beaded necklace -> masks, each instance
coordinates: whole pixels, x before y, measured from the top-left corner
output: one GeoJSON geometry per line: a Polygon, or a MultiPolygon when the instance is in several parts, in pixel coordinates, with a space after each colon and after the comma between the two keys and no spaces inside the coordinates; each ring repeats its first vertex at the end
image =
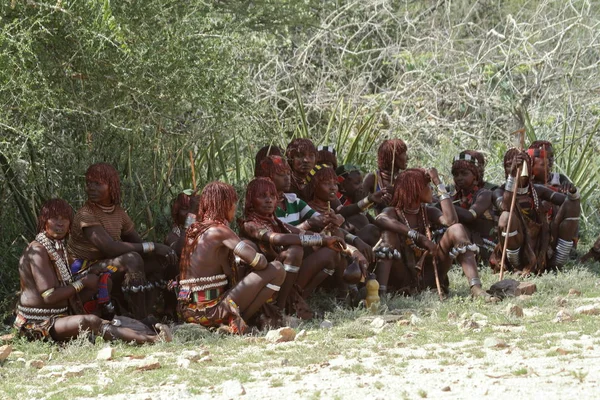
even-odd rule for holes
{"type": "MultiPolygon", "coordinates": [[[[424,207],[421,203],[420,210],[416,213],[421,213],[422,218],[425,229],[426,230],[428,229],[428,225],[426,219],[424,207]]],[[[404,212],[404,210],[397,210],[397,211],[399,215],[404,221],[405,225],[410,229],[408,230],[412,230],[412,229],[406,216],[404,212]]],[[[412,249],[414,250],[418,250],[422,252],[426,251],[427,249],[419,247],[415,242],[413,239],[408,238],[409,243],[412,249]]]]}
{"type": "Polygon", "coordinates": [[[474,186],[471,190],[467,191],[461,190],[457,191],[456,195],[455,196],[455,200],[459,200],[460,201],[459,205],[461,208],[468,209],[470,208],[474,201],[475,194],[477,194],[479,190],[479,186],[474,186]]]}
{"type": "Polygon", "coordinates": [[[55,240],[48,238],[45,232],[41,232],[36,236],[35,240],[45,248],[50,258],[56,266],[61,278],[63,286],[65,286],[72,282],[72,276],[68,266],[68,261],[64,245],[64,240],[55,240]]]}

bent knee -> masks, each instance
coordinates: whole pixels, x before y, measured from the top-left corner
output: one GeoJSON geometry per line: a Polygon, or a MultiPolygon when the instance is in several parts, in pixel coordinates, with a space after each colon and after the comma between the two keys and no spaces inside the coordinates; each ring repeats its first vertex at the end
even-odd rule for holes
{"type": "Polygon", "coordinates": [[[118,268],[123,271],[142,271],[144,266],[144,261],[141,255],[135,252],[130,252],[122,255],[118,257],[118,268]]]}
{"type": "Polygon", "coordinates": [[[89,330],[93,332],[98,332],[102,323],[102,319],[95,315],[90,314],[81,316],[80,326],[80,330],[89,330]]]}
{"type": "Polygon", "coordinates": [[[286,272],[284,268],[282,263],[277,261],[272,261],[268,266],[273,277],[272,279],[272,283],[280,285],[284,281],[286,276],[286,272]]]}

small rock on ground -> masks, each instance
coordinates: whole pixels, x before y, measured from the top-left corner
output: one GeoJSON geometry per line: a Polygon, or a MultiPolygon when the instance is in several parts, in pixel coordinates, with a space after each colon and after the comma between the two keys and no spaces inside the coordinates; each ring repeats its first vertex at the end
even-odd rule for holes
{"type": "Polygon", "coordinates": [[[507,315],[517,317],[523,317],[524,315],[523,309],[520,306],[512,304],[508,304],[508,305],[505,311],[507,315]]]}
{"type": "Polygon", "coordinates": [[[320,328],[323,329],[329,329],[333,327],[333,323],[331,321],[327,320],[323,320],[320,324],[320,328]]]}
{"type": "Polygon", "coordinates": [[[110,347],[105,347],[99,351],[98,351],[97,355],[96,360],[109,360],[113,359],[114,355],[114,350],[113,348],[109,346],[110,347]]]}
{"type": "Polygon", "coordinates": [[[503,348],[507,347],[507,342],[502,339],[497,338],[493,337],[489,337],[484,340],[484,347],[489,348],[503,348]]]}
{"type": "Polygon", "coordinates": [[[296,336],[295,330],[289,327],[283,327],[276,330],[271,330],[266,334],[265,339],[270,342],[277,343],[293,341],[296,336]]]}
{"type": "Polygon", "coordinates": [[[225,398],[231,399],[235,399],[241,396],[246,394],[245,388],[243,386],[239,381],[235,380],[230,380],[223,382],[222,386],[223,390],[223,394],[225,398]]]}
{"type": "Polygon", "coordinates": [[[41,360],[30,360],[26,362],[26,368],[30,368],[41,369],[46,364],[41,360]]]}
{"type": "Polygon", "coordinates": [[[575,314],[596,315],[600,314],[600,305],[598,304],[594,304],[592,305],[587,305],[581,306],[575,309],[575,314]]]}
{"type": "Polygon", "coordinates": [[[556,315],[555,319],[552,321],[556,323],[564,322],[568,322],[573,320],[573,318],[569,312],[565,310],[560,310],[556,315]]]}
{"type": "Polygon", "coordinates": [[[568,296],[576,297],[577,296],[581,296],[581,291],[577,290],[578,289],[571,288],[570,290],[569,288],[568,296]]]}
{"type": "Polygon", "coordinates": [[[11,353],[12,351],[12,346],[10,345],[3,345],[5,346],[0,346],[0,362],[2,362],[6,360],[11,353]]]}

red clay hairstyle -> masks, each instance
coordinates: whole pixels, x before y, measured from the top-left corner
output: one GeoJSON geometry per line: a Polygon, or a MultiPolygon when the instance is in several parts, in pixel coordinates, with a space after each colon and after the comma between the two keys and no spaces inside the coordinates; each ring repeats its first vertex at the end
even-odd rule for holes
{"type": "Polygon", "coordinates": [[[277,197],[278,193],[275,185],[271,179],[264,177],[258,177],[249,182],[246,191],[245,199],[244,216],[247,217],[254,212],[252,205],[252,200],[260,194],[265,193],[269,193],[275,197],[277,197]]]}
{"type": "Polygon", "coordinates": [[[282,150],[277,146],[273,145],[269,145],[261,148],[257,153],[255,157],[255,164],[254,175],[255,177],[262,176],[267,176],[261,171],[262,165],[261,167],[261,162],[270,156],[282,156],[282,150]]]}
{"type": "Polygon", "coordinates": [[[121,199],[121,191],[119,175],[115,168],[111,165],[107,163],[97,163],[90,166],[87,170],[85,174],[86,181],[93,181],[106,184],[108,185],[112,204],[120,205],[121,199]]]}
{"type": "Polygon", "coordinates": [[[200,197],[198,215],[198,221],[211,220],[226,224],[231,221],[227,220],[229,210],[237,203],[238,197],[234,188],[234,187],[226,183],[218,181],[214,181],[205,186],[200,197]]]}
{"type": "Polygon", "coordinates": [[[422,192],[426,186],[430,183],[430,179],[425,169],[417,168],[412,168],[404,171],[399,174],[394,184],[394,194],[391,205],[398,209],[402,209],[407,206],[407,205],[419,200],[422,192]]]}
{"type": "Polygon", "coordinates": [[[378,169],[381,171],[387,172],[391,171],[392,167],[392,160],[395,159],[397,160],[403,154],[407,152],[407,146],[403,140],[399,139],[390,139],[383,142],[378,149],[377,158],[378,169]],[[395,149],[395,157],[394,154],[394,147],[395,149]]]}
{"type": "MultiPolygon", "coordinates": [[[[171,214],[173,225],[177,225],[181,222],[178,221],[179,217],[179,213],[181,209],[189,208],[191,200],[193,196],[199,196],[196,194],[188,195],[184,193],[180,193],[175,200],[172,205],[171,210],[171,214]]],[[[189,211],[195,214],[199,210],[191,210],[189,211]]]]}
{"type": "Polygon", "coordinates": [[[332,180],[337,183],[337,175],[334,169],[329,166],[325,164],[318,164],[310,171],[307,177],[308,183],[305,188],[306,194],[308,201],[312,201],[314,197],[315,191],[316,186],[322,182],[328,180],[332,180]]]}
{"type": "Polygon", "coordinates": [[[472,150],[465,150],[458,155],[454,160],[451,171],[454,176],[456,170],[457,171],[463,169],[469,170],[475,177],[479,185],[483,184],[483,180],[485,164],[485,160],[482,154],[476,151],[472,150]]]}
{"type": "Polygon", "coordinates": [[[270,178],[275,174],[282,174],[291,171],[290,167],[284,159],[280,156],[270,156],[263,159],[260,163],[260,169],[259,167],[260,175],[258,176],[270,178]]]}
{"type": "Polygon", "coordinates": [[[52,218],[62,217],[68,219],[71,226],[73,218],[73,211],[71,207],[67,201],[58,198],[54,198],[47,201],[43,204],[39,214],[38,219],[37,232],[40,233],[45,231],[47,221],[52,218]]]}
{"type": "Polygon", "coordinates": [[[291,141],[288,145],[286,149],[285,155],[289,162],[292,167],[293,158],[303,154],[313,154],[316,156],[317,152],[316,148],[311,140],[303,138],[298,138],[291,141]]]}

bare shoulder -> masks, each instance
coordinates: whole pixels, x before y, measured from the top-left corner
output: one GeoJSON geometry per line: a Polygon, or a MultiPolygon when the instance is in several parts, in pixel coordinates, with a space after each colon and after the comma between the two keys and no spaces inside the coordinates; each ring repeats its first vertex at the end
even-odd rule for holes
{"type": "Polygon", "coordinates": [[[397,219],[397,213],[395,207],[387,207],[379,214],[382,215],[383,215],[389,218],[392,218],[397,219]]]}
{"type": "Polygon", "coordinates": [[[439,208],[431,206],[426,206],[427,214],[429,219],[432,220],[439,218],[443,213],[442,212],[439,208]]]}
{"type": "Polygon", "coordinates": [[[227,226],[223,225],[216,225],[211,227],[206,231],[206,235],[210,238],[216,240],[226,240],[237,236],[233,230],[227,226]]]}

